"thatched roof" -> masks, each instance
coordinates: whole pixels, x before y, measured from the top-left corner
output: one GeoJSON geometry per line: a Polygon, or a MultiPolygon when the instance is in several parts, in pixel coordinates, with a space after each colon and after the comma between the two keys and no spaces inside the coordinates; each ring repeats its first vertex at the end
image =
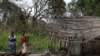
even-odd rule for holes
{"type": "Polygon", "coordinates": [[[63,33],[63,37],[65,32],[65,36],[68,35],[68,32],[72,33],[72,35],[73,37],[74,35],[73,34],[75,33],[81,34],[82,35],[83,34],[85,39],[91,40],[89,39],[94,38],[99,35],[100,35],[100,18],[98,17],[84,16],[84,17],[76,18],[72,18],[62,17],[54,19],[56,20],[55,24],[53,24],[52,28],[52,32],[56,32],[57,33],[53,35],[56,35],[61,36],[62,31],[63,33]]]}

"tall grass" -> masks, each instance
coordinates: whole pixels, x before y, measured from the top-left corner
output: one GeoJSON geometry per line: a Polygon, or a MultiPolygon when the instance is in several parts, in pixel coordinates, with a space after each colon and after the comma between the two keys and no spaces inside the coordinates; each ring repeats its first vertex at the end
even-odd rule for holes
{"type": "MultiPolygon", "coordinates": [[[[30,35],[29,42],[29,46],[33,47],[32,48],[31,50],[36,51],[43,51],[48,48],[48,44],[50,47],[49,42],[50,40],[48,36],[47,35],[43,36],[39,36],[34,33],[28,33],[29,37],[30,35]]],[[[10,33],[9,31],[4,30],[0,30],[0,51],[4,51],[7,50],[7,49],[8,45],[7,47],[8,43],[8,37],[10,33]]],[[[21,34],[19,33],[15,33],[17,41],[16,45],[17,44],[18,47],[19,43],[19,39],[21,36],[21,34]]],[[[60,47],[58,45],[54,44],[56,47],[60,47]]],[[[26,34],[27,36],[27,33],[26,34]]]]}
{"type": "MultiPolygon", "coordinates": [[[[29,41],[29,45],[31,46],[36,50],[42,50],[47,48],[48,46],[48,41],[49,43],[48,36],[41,36],[43,37],[38,36],[33,33],[29,33],[31,34],[27,34],[30,36],[29,41]]],[[[5,50],[7,49],[8,41],[8,37],[10,33],[9,31],[0,30],[0,51],[5,50]]],[[[17,33],[15,33],[17,41],[17,45],[19,45],[19,39],[21,36],[21,34],[17,33]]]]}
{"type": "Polygon", "coordinates": [[[7,33],[9,32],[5,31],[1,30],[0,33],[0,49],[1,51],[6,49],[7,47],[7,45],[8,41],[7,43],[8,38],[7,40],[9,34],[7,33]]]}

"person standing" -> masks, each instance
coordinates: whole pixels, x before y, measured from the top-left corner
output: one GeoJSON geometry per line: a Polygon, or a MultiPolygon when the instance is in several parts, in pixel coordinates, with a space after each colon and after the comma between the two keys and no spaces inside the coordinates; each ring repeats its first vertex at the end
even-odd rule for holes
{"type": "Polygon", "coordinates": [[[21,52],[20,56],[26,56],[27,48],[25,37],[25,32],[23,32],[22,36],[20,38],[20,42],[21,46],[20,51],[21,52]]]}
{"type": "Polygon", "coordinates": [[[25,41],[25,32],[23,32],[21,37],[20,38],[20,44],[22,45],[25,41]]]}
{"type": "Polygon", "coordinates": [[[11,33],[8,38],[8,43],[10,51],[13,55],[16,55],[16,36],[14,35],[14,31],[11,31],[11,33]]]}

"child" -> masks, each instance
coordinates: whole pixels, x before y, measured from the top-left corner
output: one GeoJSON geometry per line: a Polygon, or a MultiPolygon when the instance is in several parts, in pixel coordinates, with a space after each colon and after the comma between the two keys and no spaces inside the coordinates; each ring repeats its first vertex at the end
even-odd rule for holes
{"type": "Polygon", "coordinates": [[[21,37],[20,38],[20,44],[22,45],[25,41],[25,33],[23,32],[21,37]]]}
{"type": "Polygon", "coordinates": [[[14,35],[14,31],[11,31],[11,34],[8,38],[8,43],[10,51],[13,53],[14,56],[16,53],[16,36],[14,35]]]}
{"type": "Polygon", "coordinates": [[[24,31],[21,38],[20,38],[21,50],[20,49],[21,56],[26,56],[27,48],[25,39],[25,35],[24,31]]]}

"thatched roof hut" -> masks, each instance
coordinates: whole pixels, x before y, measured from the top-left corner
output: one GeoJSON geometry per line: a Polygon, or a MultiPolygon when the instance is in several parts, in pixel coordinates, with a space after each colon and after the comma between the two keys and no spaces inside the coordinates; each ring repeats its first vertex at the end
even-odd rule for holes
{"type": "Polygon", "coordinates": [[[54,23],[50,25],[52,29],[49,30],[53,32],[51,33],[53,36],[57,36],[58,38],[58,36],[62,38],[63,38],[64,35],[64,39],[66,35],[66,37],[71,36],[73,36],[71,37],[75,36],[76,32],[78,35],[84,36],[85,41],[84,42],[84,43],[94,38],[99,35],[100,35],[100,23],[99,25],[100,21],[100,18],[98,17],[84,16],[85,17],[75,18],[61,17],[55,17],[54,21],[55,19],[55,23],[54,23]]]}

